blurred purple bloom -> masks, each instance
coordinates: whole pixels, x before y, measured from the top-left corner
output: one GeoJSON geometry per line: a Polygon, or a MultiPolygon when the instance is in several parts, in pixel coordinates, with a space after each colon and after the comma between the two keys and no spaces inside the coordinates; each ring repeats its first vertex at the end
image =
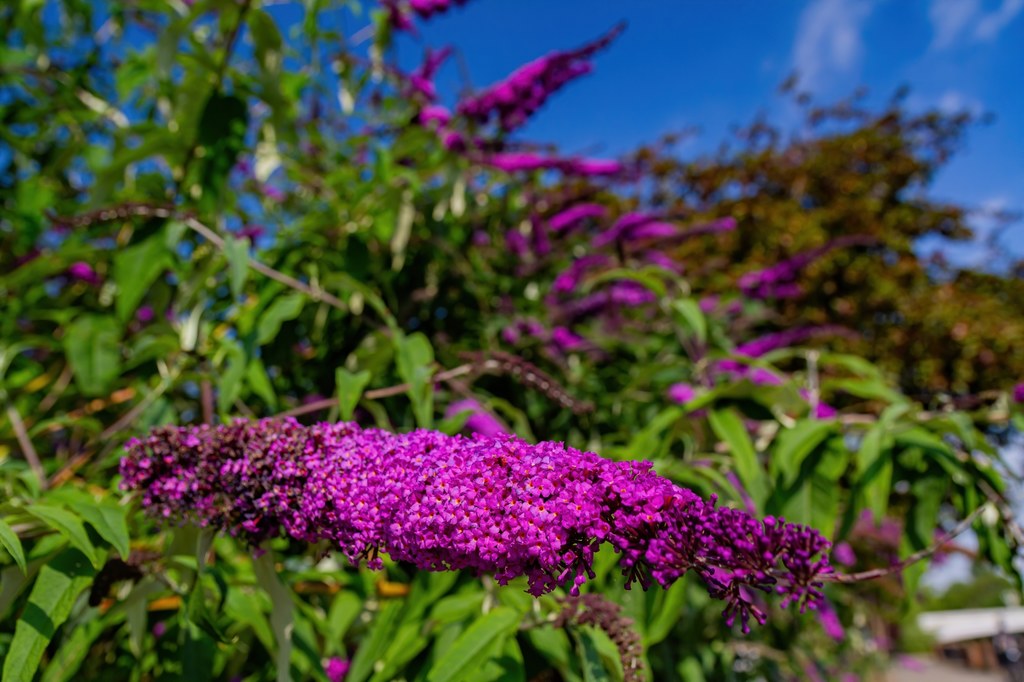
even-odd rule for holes
{"type": "Polygon", "coordinates": [[[701,298],[698,304],[701,311],[705,313],[710,313],[716,308],[720,300],[720,297],[716,295],[709,295],[701,298]]]}
{"type": "Polygon", "coordinates": [[[752,367],[747,370],[743,376],[753,383],[754,385],[765,386],[781,385],[784,379],[778,374],[765,368],[757,367],[752,367]]]}
{"type": "Polygon", "coordinates": [[[152,632],[155,638],[159,639],[166,633],[167,629],[167,625],[165,621],[159,621],[153,625],[152,632]]]}
{"type": "Polygon", "coordinates": [[[814,406],[813,415],[816,419],[823,420],[831,419],[837,416],[838,412],[834,407],[825,403],[819,402],[814,406]]]}
{"type": "Polygon", "coordinates": [[[666,393],[667,397],[672,401],[680,404],[684,404],[696,397],[697,392],[693,386],[687,383],[677,383],[670,386],[666,393]]]}
{"type": "Polygon", "coordinates": [[[448,130],[444,130],[441,135],[442,144],[448,151],[463,151],[466,147],[465,139],[462,134],[456,131],[448,130]]]}
{"type": "Polygon", "coordinates": [[[437,71],[451,53],[452,49],[449,46],[437,51],[428,49],[421,65],[409,75],[409,83],[413,91],[422,94],[428,101],[433,101],[437,95],[434,81],[437,71]]]}
{"type": "Polygon", "coordinates": [[[513,228],[506,231],[506,243],[510,252],[517,256],[523,256],[529,251],[529,245],[527,239],[518,229],[513,228]]]}
{"type": "Polygon", "coordinates": [[[551,335],[551,342],[558,348],[563,351],[571,351],[580,349],[586,344],[586,340],[565,327],[560,326],[553,329],[551,335]]]}
{"type": "Polygon", "coordinates": [[[827,599],[822,599],[817,605],[818,618],[825,633],[837,642],[841,642],[845,637],[845,630],[838,616],[827,599]]]}
{"type": "Polygon", "coordinates": [[[779,298],[790,297],[794,291],[791,282],[803,268],[834,249],[860,245],[869,245],[877,243],[876,238],[866,235],[851,235],[834,239],[817,248],[805,251],[765,269],[749,272],[740,277],[738,284],[745,294],[761,298],[773,296],[779,298]]]}
{"type": "Polygon", "coordinates": [[[846,566],[853,566],[856,562],[856,555],[849,543],[844,541],[835,546],[832,553],[832,557],[836,563],[846,566]]]}
{"type": "Polygon", "coordinates": [[[550,170],[557,170],[569,175],[592,176],[616,174],[622,170],[622,166],[619,162],[588,159],[560,158],[528,152],[501,152],[484,156],[481,161],[490,166],[509,173],[525,171],[550,170]]]}
{"type": "Polygon", "coordinates": [[[822,325],[820,326],[808,326],[795,328],[765,335],[736,347],[735,352],[736,354],[754,358],[760,357],[779,348],[786,348],[805,341],[817,336],[826,335],[852,335],[850,329],[837,325],[822,325]]]}
{"type": "Polygon", "coordinates": [[[91,265],[83,261],[79,261],[72,264],[67,270],[67,274],[71,279],[83,282],[92,285],[96,285],[100,284],[101,280],[99,276],[91,265]]]}
{"type": "Polygon", "coordinates": [[[623,215],[607,230],[596,237],[593,242],[595,246],[600,247],[616,242],[629,240],[631,234],[639,228],[656,222],[660,220],[660,216],[654,214],[639,212],[631,212],[623,215]]]}
{"type": "Polygon", "coordinates": [[[1014,387],[1013,392],[1013,400],[1018,403],[1024,403],[1024,383],[1019,383],[1014,387]]]}
{"type": "Polygon", "coordinates": [[[927,671],[928,667],[924,662],[912,656],[904,654],[900,654],[897,658],[899,665],[908,670],[915,672],[923,672],[927,671]]]}
{"type": "MultiPolygon", "coordinates": [[[[813,406],[812,414],[814,418],[819,420],[830,419],[834,417],[838,414],[837,410],[833,407],[818,400],[813,406]]],[[[812,397],[810,391],[802,387],[799,391],[800,396],[806,401],[810,402],[812,397]]]]}
{"type": "Polygon", "coordinates": [[[138,308],[135,314],[135,319],[139,322],[144,324],[153,320],[155,316],[155,312],[151,305],[145,305],[138,308]]]}
{"type": "Polygon", "coordinates": [[[264,235],[266,230],[263,226],[255,224],[247,224],[237,231],[238,237],[247,239],[251,242],[255,242],[255,240],[264,235]]]}
{"type": "Polygon", "coordinates": [[[603,266],[609,263],[608,257],[600,254],[590,254],[577,259],[565,270],[557,275],[552,286],[552,290],[557,293],[567,293],[576,289],[587,270],[603,266]]]}
{"type": "Polygon", "coordinates": [[[636,282],[630,281],[617,281],[599,291],[590,294],[563,307],[565,314],[571,319],[575,320],[593,315],[602,312],[611,312],[616,313],[625,308],[635,308],[656,300],[655,294],[636,282]]]}
{"type": "Polygon", "coordinates": [[[600,218],[604,216],[607,211],[605,207],[599,204],[587,203],[576,205],[560,212],[550,218],[548,224],[551,230],[555,232],[561,232],[568,231],[575,227],[583,221],[590,218],[600,218]]]}
{"type": "Polygon", "coordinates": [[[659,240],[681,235],[681,229],[674,224],[662,222],[651,222],[638,227],[630,233],[628,237],[630,241],[651,240],[659,240]]]}
{"type": "Polygon", "coordinates": [[[284,201],[286,196],[284,192],[280,189],[271,185],[261,185],[260,190],[261,194],[266,198],[271,201],[279,203],[284,201]]]}
{"type": "Polygon", "coordinates": [[[559,166],[559,170],[568,175],[590,177],[620,175],[624,170],[624,166],[618,161],[606,159],[580,158],[571,158],[562,162],[559,166]]]}
{"type": "Polygon", "coordinates": [[[643,254],[643,259],[649,263],[653,264],[676,274],[681,274],[684,270],[683,265],[679,263],[663,252],[651,250],[643,254]]]}
{"type": "Polygon", "coordinates": [[[437,123],[439,127],[447,126],[451,118],[451,113],[446,107],[438,105],[430,105],[423,108],[418,115],[418,120],[420,124],[426,126],[432,123],[437,123]]]}
{"type": "Polygon", "coordinates": [[[484,436],[493,437],[508,434],[507,430],[491,413],[486,410],[476,401],[472,399],[464,399],[450,404],[446,410],[445,417],[449,418],[468,410],[471,414],[465,422],[465,427],[474,433],[478,433],[484,436]]]}
{"type": "Polygon", "coordinates": [[[438,14],[446,12],[453,6],[462,6],[469,0],[409,0],[409,6],[421,18],[425,20],[431,18],[434,14],[438,14]]]}
{"type": "Polygon", "coordinates": [[[608,45],[624,28],[619,26],[600,38],[575,50],[553,52],[520,67],[504,80],[460,102],[456,108],[459,113],[484,125],[495,117],[503,130],[510,131],[519,127],[535,112],[540,108],[551,95],[573,79],[591,71],[592,67],[588,60],[597,52],[608,45]]]}
{"type": "Polygon", "coordinates": [[[331,657],[323,668],[325,673],[330,682],[342,682],[345,678],[350,668],[350,661],[337,657],[331,657]]]}

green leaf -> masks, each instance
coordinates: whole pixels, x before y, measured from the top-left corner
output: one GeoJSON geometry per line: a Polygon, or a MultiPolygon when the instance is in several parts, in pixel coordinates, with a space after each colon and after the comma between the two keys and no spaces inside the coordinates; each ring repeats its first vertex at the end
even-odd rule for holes
{"type": "Polygon", "coordinates": [[[121,372],[121,330],[111,317],[96,315],[84,315],[73,321],[65,330],[63,341],[64,350],[72,370],[75,381],[83,393],[88,396],[102,395],[121,372]]]}
{"type": "Polygon", "coordinates": [[[224,191],[228,175],[239,154],[246,147],[245,138],[248,121],[248,108],[244,100],[235,95],[227,95],[214,91],[207,100],[200,117],[197,142],[202,154],[199,166],[203,201],[208,203],[218,200],[224,191]]]}
{"type": "Polygon", "coordinates": [[[672,302],[672,308],[676,316],[682,327],[692,334],[700,343],[705,343],[707,339],[708,327],[706,317],[696,301],[688,298],[676,300],[672,302]]]}
{"type": "Polygon", "coordinates": [[[233,296],[237,298],[242,293],[249,272],[249,247],[247,239],[228,236],[224,238],[224,245],[223,249],[228,263],[228,269],[230,288],[233,296]]]}
{"type": "Polygon", "coordinates": [[[660,267],[648,265],[638,269],[624,268],[615,268],[605,271],[594,277],[586,280],[583,287],[584,293],[588,293],[603,283],[624,280],[636,282],[656,294],[660,298],[667,296],[667,289],[664,281],[666,277],[666,271],[660,267]]]}
{"type": "Polygon", "coordinates": [[[246,379],[251,390],[269,407],[271,411],[276,411],[277,407],[277,399],[271,380],[261,359],[255,357],[250,360],[246,373],[246,379]]]}
{"type": "Polygon", "coordinates": [[[293,293],[276,298],[260,316],[257,329],[257,345],[264,345],[275,338],[284,322],[294,319],[299,316],[306,302],[306,295],[299,293],[293,293]]]}
{"type": "Polygon", "coordinates": [[[793,427],[782,430],[775,438],[770,457],[770,464],[773,475],[781,477],[781,483],[785,485],[792,482],[805,459],[827,438],[836,430],[834,422],[811,419],[798,421],[793,427]]]}
{"type": "Polygon", "coordinates": [[[764,475],[753,444],[737,411],[733,408],[712,410],[709,414],[709,422],[716,436],[726,442],[732,453],[736,471],[741,481],[759,509],[767,496],[767,488],[764,475]]]}
{"type": "Polygon", "coordinates": [[[291,682],[290,664],[292,645],[292,631],[294,616],[294,604],[291,591],[281,581],[275,568],[272,553],[268,551],[254,560],[253,566],[258,582],[271,599],[272,607],[270,621],[277,645],[276,659],[277,675],[277,682],[291,682]]]}
{"type": "Polygon", "coordinates": [[[403,605],[397,601],[388,601],[382,605],[374,620],[369,632],[362,640],[360,645],[353,658],[351,667],[346,677],[346,682],[363,682],[368,678],[379,661],[382,661],[384,654],[391,642],[397,629],[403,605]]]}
{"type": "Polygon", "coordinates": [[[428,682],[452,682],[473,679],[473,673],[486,662],[480,654],[496,642],[512,634],[521,620],[520,611],[507,607],[497,607],[471,624],[455,641],[439,660],[435,662],[427,676],[428,682]]]}
{"type": "Polygon", "coordinates": [[[399,375],[409,386],[407,393],[410,398],[417,425],[423,428],[431,428],[433,424],[433,398],[434,394],[432,378],[433,374],[434,352],[427,337],[418,332],[408,336],[399,336],[395,338],[396,350],[396,362],[399,375]]]}
{"type": "Polygon", "coordinates": [[[661,602],[658,608],[653,610],[654,617],[650,622],[647,629],[647,635],[644,642],[644,648],[648,649],[664,640],[670,633],[672,629],[684,614],[684,607],[686,599],[686,581],[678,580],[667,589],[661,592],[661,602]]]}
{"type": "Polygon", "coordinates": [[[248,365],[244,350],[236,343],[230,342],[225,345],[227,357],[227,368],[218,376],[217,389],[217,410],[222,415],[227,415],[232,409],[241,391],[241,382],[247,372],[248,365]]]}
{"type": "Polygon", "coordinates": [[[28,601],[17,623],[4,664],[2,678],[6,682],[31,682],[46,648],[60,626],[65,622],[80,594],[91,584],[95,571],[88,557],[77,549],[68,548],[40,569],[39,576],[29,596],[28,601]]]}
{"type": "Polygon", "coordinates": [[[68,502],[69,506],[89,523],[102,538],[111,544],[123,559],[127,561],[130,551],[130,543],[127,522],[127,507],[106,503],[76,502],[68,502]]]}
{"type": "Polygon", "coordinates": [[[161,230],[137,244],[116,253],[113,260],[113,275],[118,291],[115,301],[116,316],[123,322],[128,320],[160,274],[172,264],[171,253],[167,247],[165,236],[161,230]]]}
{"type": "Polygon", "coordinates": [[[83,623],[77,624],[71,632],[61,640],[60,645],[53,657],[46,665],[40,677],[40,682],[70,682],[77,674],[80,667],[88,655],[94,643],[107,628],[125,617],[123,613],[112,612],[106,616],[98,616],[83,623]]]}
{"type": "Polygon", "coordinates": [[[584,682],[612,682],[616,679],[605,664],[593,629],[589,627],[578,627],[573,629],[573,636],[577,645],[584,682]]]}
{"type": "Polygon", "coordinates": [[[895,404],[907,404],[907,398],[902,394],[886,385],[879,379],[834,379],[823,382],[823,387],[831,391],[842,391],[858,397],[870,400],[877,400],[895,404]]]}
{"type": "Polygon", "coordinates": [[[348,630],[363,610],[363,601],[355,594],[349,591],[342,591],[335,596],[328,612],[324,638],[328,649],[327,654],[334,654],[341,650],[343,639],[348,630]]]}
{"type": "Polygon", "coordinates": [[[371,374],[367,369],[354,374],[343,368],[336,368],[336,389],[341,419],[347,421],[351,420],[355,409],[366,387],[371,379],[371,374]]]}
{"type": "Polygon", "coordinates": [[[57,531],[86,556],[94,567],[99,568],[100,564],[100,558],[96,548],[92,543],[82,522],[77,516],[62,508],[41,504],[34,504],[25,508],[25,511],[39,519],[57,531]]]}
{"type": "Polygon", "coordinates": [[[23,548],[20,540],[11,527],[4,521],[0,518],[0,543],[11,556],[21,570],[23,574],[27,573],[26,561],[23,548]]]}

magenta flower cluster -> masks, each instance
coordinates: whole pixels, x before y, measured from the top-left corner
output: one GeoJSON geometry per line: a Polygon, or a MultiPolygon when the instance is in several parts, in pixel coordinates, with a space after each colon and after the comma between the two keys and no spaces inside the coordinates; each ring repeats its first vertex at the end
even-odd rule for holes
{"type": "Polygon", "coordinates": [[[791,298],[799,296],[802,292],[795,279],[804,268],[833,250],[855,246],[863,246],[875,244],[878,240],[868,235],[851,235],[834,239],[819,247],[805,251],[765,269],[749,272],[740,277],[738,283],[742,291],[747,295],[758,299],[775,298],[791,298]]]}
{"type": "Polygon", "coordinates": [[[593,70],[589,59],[606,46],[622,31],[623,27],[619,26],[600,38],[575,50],[553,52],[526,64],[516,70],[504,80],[459,103],[457,109],[459,113],[483,125],[495,118],[502,130],[511,131],[523,125],[546,101],[550,96],[570,81],[593,70]]]}
{"type": "Polygon", "coordinates": [[[494,575],[501,584],[526,575],[532,595],[541,595],[563,585],[573,594],[591,577],[594,554],[606,542],[621,554],[620,564],[627,583],[669,585],[691,570],[698,573],[713,596],[727,600],[727,619],[764,621],[765,615],[755,604],[750,588],[781,594],[784,601],[812,607],[821,600],[821,578],[831,571],[826,554],[830,544],[814,530],[770,517],[760,520],[744,512],[715,505],[655,474],[649,462],[614,462],[552,442],[529,444],[512,436],[463,438],[426,430],[400,434],[344,423],[303,426],[293,420],[238,421],[226,426],[165,427],[130,442],[121,464],[124,489],[140,491],[142,506],[155,517],[225,530],[253,544],[283,534],[305,542],[330,541],[354,563],[365,558],[371,567],[382,567],[381,553],[430,571],[466,569],[494,575]]]}

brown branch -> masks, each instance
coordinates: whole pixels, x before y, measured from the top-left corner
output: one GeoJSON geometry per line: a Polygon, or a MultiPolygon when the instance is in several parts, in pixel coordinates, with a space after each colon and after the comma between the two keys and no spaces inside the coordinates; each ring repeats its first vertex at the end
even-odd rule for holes
{"type": "MultiPolygon", "coordinates": [[[[280,413],[274,416],[281,417],[298,416],[312,413],[331,408],[337,404],[337,398],[328,398],[312,402],[280,413]]],[[[406,383],[365,391],[363,398],[374,400],[402,394],[410,389],[410,385],[406,383]]],[[[471,373],[473,365],[467,364],[434,374],[431,378],[432,381],[445,381],[471,373]]]]}
{"type": "Polygon", "coordinates": [[[11,423],[17,440],[24,456],[30,467],[39,479],[40,484],[43,489],[47,489],[47,480],[45,472],[38,455],[30,439],[20,414],[12,403],[8,403],[6,410],[7,415],[11,423]]]}
{"type": "MultiPolygon", "coordinates": [[[[224,251],[225,240],[213,230],[198,220],[190,212],[178,210],[171,206],[152,205],[139,203],[126,203],[76,216],[58,216],[51,213],[49,217],[56,224],[71,227],[83,227],[99,222],[106,222],[133,217],[176,219],[208,241],[219,250],[224,251]]],[[[346,312],[348,307],[341,300],[327,292],[310,286],[257,260],[250,258],[248,264],[255,271],[290,288],[310,296],[314,301],[320,301],[346,312]]]]}
{"type": "Polygon", "coordinates": [[[581,402],[575,399],[567,389],[562,386],[553,378],[535,365],[513,354],[501,351],[491,351],[487,352],[461,352],[460,357],[472,361],[475,373],[507,374],[525,385],[537,390],[563,407],[569,409],[576,414],[582,414],[593,410],[593,405],[588,402],[581,402]]]}
{"type": "Polygon", "coordinates": [[[823,582],[832,582],[847,584],[872,580],[903,571],[910,566],[932,555],[950,542],[956,537],[966,531],[989,505],[985,504],[975,510],[958,524],[955,528],[940,541],[928,547],[913,553],[896,563],[884,568],[873,569],[851,574],[835,573],[820,577],[823,582]]]}

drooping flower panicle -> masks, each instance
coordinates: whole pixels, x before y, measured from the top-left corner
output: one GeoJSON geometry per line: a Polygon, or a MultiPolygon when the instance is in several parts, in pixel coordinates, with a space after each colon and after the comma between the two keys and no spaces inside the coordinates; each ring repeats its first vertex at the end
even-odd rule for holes
{"type": "Polygon", "coordinates": [[[372,567],[381,568],[380,552],[431,571],[466,569],[494,574],[501,584],[526,575],[531,593],[538,596],[564,585],[574,595],[592,574],[593,553],[606,542],[621,554],[620,563],[628,583],[669,585],[692,569],[699,574],[714,596],[728,600],[727,617],[764,621],[764,614],[752,603],[749,588],[779,592],[786,602],[818,603],[822,576],[830,571],[826,552],[830,544],[813,530],[769,517],[761,521],[744,512],[715,505],[655,474],[649,462],[614,462],[552,442],[531,445],[513,436],[465,438],[424,430],[401,435],[346,423],[303,426],[293,420],[238,421],[226,426],[164,427],[130,443],[121,464],[124,489],[140,491],[142,506],[155,517],[225,530],[253,544],[283,534],[304,542],[330,541],[354,563],[365,558],[372,567]]]}
{"type": "Polygon", "coordinates": [[[492,118],[497,120],[502,130],[511,131],[523,125],[533,113],[539,109],[551,95],[572,80],[593,70],[589,59],[613,41],[624,28],[620,24],[602,37],[575,50],[553,52],[526,64],[516,70],[504,80],[460,102],[457,108],[459,113],[482,124],[488,123],[492,118]]]}

